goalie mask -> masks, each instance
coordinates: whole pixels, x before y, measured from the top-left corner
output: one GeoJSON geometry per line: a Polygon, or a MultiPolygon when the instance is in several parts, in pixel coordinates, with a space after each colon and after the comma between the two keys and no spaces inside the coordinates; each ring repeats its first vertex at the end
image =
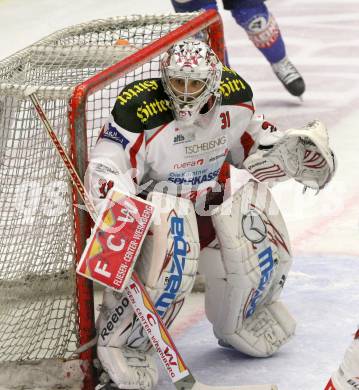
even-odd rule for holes
{"type": "Polygon", "coordinates": [[[164,56],[161,62],[162,79],[165,90],[171,99],[176,119],[187,125],[191,125],[196,119],[200,111],[213,94],[216,98],[220,95],[217,91],[220,85],[222,70],[222,65],[216,55],[208,45],[201,41],[193,39],[185,39],[172,46],[164,56]]]}

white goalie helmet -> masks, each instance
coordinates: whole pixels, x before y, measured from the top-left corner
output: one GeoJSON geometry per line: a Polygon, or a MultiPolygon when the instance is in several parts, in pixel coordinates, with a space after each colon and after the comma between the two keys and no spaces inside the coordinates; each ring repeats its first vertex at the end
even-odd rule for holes
{"type": "Polygon", "coordinates": [[[166,92],[172,100],[173,109],[176,119],[187,125],[191,124],[196,120],[197,116],[202,108],[212,95],[219,97],[218,89],[220,84],[222,71],[222,64],[214,52],[206,43],[192,38],[188,38],[175,44],[165,54],[161,62],[162,81],[166,92]]]}

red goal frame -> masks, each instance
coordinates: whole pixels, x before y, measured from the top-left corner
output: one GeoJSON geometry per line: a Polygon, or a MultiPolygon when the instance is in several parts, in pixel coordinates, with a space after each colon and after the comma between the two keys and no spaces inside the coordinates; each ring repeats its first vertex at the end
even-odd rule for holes
{"type": "MultiPolygon", "coordinates": [[[[71,142],[71,159],[79,175],[83,179],[88,161],[87,148],[87,133],[86,108],[88,97],[111,83],[125,74],[148,62],[165,51],[177,41],[193,35],[202,30],[207,29],[210,45],[223,63],[225,56],[225,48],[222,19],[216,10],[208,10],[164,36],[153,42],[137,52],[129,56],[80,84],[75,88],[70,101],[71,108],[68,115],[69,131],[71,142]]],[[[77,274],[76,278],[78,309],[79,340],[81,345],[86,344],[95,337],[95,329],[93,295],[93,289],[92,282],[77,274]]],[[[86,238],[90,235],[91,220],[89,214],[78,207],[74,207],[75,255],[77,264],[85,247],[86,238]]],[[[84,375],[83,390],[93,390],[96,383],[92,362],[95,356],[94,347],[80,354],[80,359],[85,362],[83,366],[84,375]]],[[[76,189],[72,189],[73,205],[82,204],[76,189]]]]}

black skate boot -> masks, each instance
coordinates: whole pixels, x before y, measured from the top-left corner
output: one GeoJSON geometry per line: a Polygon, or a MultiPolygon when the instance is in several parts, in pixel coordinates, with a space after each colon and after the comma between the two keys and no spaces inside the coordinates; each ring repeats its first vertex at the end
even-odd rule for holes
{"type": "Polygon", "coordinates": [[[284,59],[271,65],[274,72],[278,78],[282,83],[289,93],[295,96],[300,97],[304,93],[305,89],[305,84],[303,78],[294,66],[286,56],[284,59]]]}

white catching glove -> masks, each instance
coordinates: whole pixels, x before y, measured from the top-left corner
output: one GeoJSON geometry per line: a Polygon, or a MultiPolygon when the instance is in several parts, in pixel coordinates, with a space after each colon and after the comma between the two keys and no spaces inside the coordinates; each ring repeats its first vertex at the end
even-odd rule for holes
{"type": "Polygon", "coordinates": [[[289,129],[284,132],[273,131],[273,128],[269,128],[268,132],[263,134],[259,140],[259,145],[258,150],[244,161],[244,167],[255,177],[261,181],[281,181],[293,178],[304,185],[305,189],[308,187],[319,191],[329,182],[335,173],[336,166],[335,155],[329,147],[327,130],[325,126],[321,121],[316,120],[299,129],[289,129]]]}

